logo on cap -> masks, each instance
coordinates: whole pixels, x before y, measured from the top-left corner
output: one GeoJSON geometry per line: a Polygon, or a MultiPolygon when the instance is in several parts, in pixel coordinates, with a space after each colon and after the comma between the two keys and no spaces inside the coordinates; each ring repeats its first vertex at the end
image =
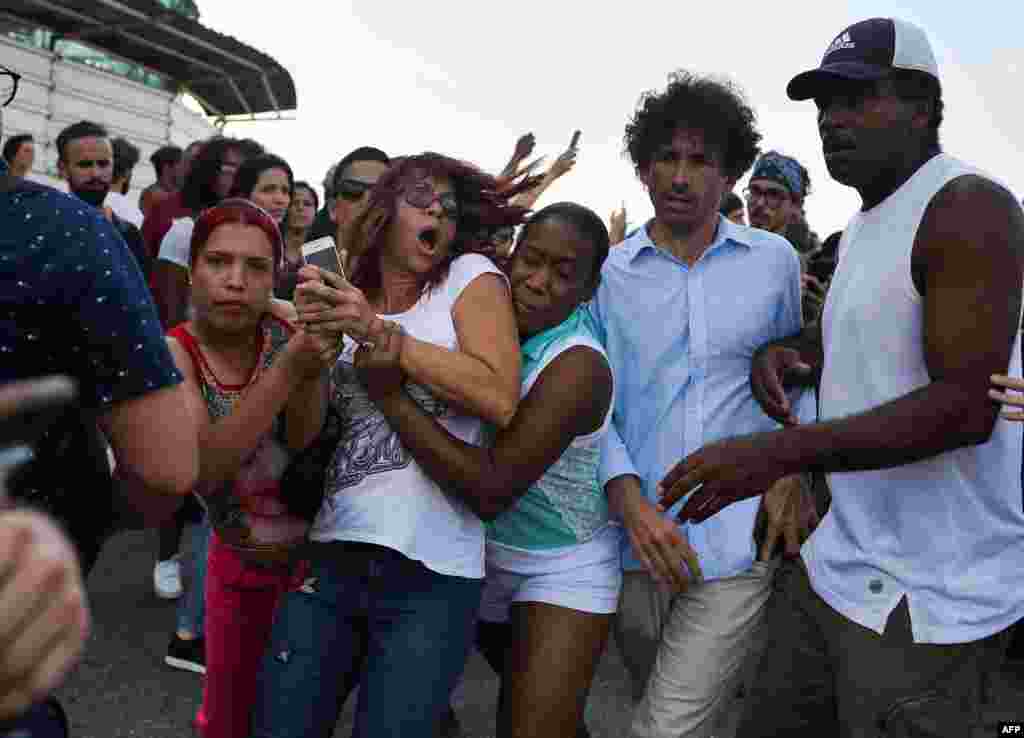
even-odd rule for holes
{"type": "Polygon", "coordinates": [[[833,41],[826,51],[824,56],[826,57],[838,51],[848,49],[852,49],[856,48],[856,44],[853,42],[849,32],[848,31],[841,34],[833,41]]]}

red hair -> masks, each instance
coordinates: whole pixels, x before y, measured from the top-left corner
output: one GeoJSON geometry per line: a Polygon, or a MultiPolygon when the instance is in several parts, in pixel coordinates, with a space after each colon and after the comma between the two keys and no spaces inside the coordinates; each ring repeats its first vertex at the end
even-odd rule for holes
{"type": "Polygon", "coordinates": [[[268,238],[272,246],[274,276],[276,277],[283,263],[284,250],[282,237],[278,225],[268,213],[250,201],[240,198],[229,198],[202,212],[196,221],[191,238],[189,262],[191,268],[213,233],[219,226],[227,224],[251,225],[259,227],[268,238]]]}
{"type": "Polygon", "coordinates": [[[475,252],[493,256],[489,233],[504,227],[520,225],[525,219],[528,209],[510,204],[510,198],[535,186],[541,177],[526,177],[516,180],[499,180],[470,163],[429,152],[404,158],[379,180],[370,193],[366,210],[353,224],[353,241],[349,252],[359,259],[350,282],[364,291],[381,288],[380,254],[389,225],[394,221],[399,199],[406,188],[430,176],[447,179],[451,182],[459,204],[456,232],[448,257],[426,276],[426,286],[431,287],[443,280],[452,261],[461,254],[475,252]]]}

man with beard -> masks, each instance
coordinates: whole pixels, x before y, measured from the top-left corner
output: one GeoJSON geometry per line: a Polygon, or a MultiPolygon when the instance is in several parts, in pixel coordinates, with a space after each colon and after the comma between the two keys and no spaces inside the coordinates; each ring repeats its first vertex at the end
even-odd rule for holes
{"type": "Polygon", "coordinates": [[[57,137],[58,159],[58,168],[61,175],[68,183],[69,191],[93,207],[100,208],[126,241],[144,276],[148,279],[151,264],[151,260],[143,245],[141,233],[136,226],[116,215],[110,207],[104,207],[104,203],[111,188],[114,171],[114,150],[106,129],[90,121],[82,121],[64,129],[57,137]]]}
{"type": "Polygon", "coordinates": [[[784,421],[791,415],[782,384],[820,376],[820,422],[715,442],[690,455],[663,480],[664,506],[689,495],[680,516],[697,522],[760,492],[782,475],[811,469],[825,473],[832,495],[831,508],[795,559],[781,567],[767,621],[767,647],[737,736],[819,736],[872,737],[903,727],[906,735],[979,736],[988,677],[1001,657],[1003,633],[1024,614],[1024,511],[1021,504],[1021,428],[999,420],[1000,406],[988,393],[993,374],[1021,378],[1020,331],[1024,258],[1024,213],[1013,195],[990,176],[942,151],[938,137],[944,108],[937,64],[925,32],[908,22],[875,17],[848,27],[829,44],[819,67],[794,77],[786,89],[791,100],[814,100],[825,162],[833,180],[857,190],[863,204],[844,230],[822,320],[805,331],[757,350],[750,379],[755,396],[770,415],[784,421]]]}

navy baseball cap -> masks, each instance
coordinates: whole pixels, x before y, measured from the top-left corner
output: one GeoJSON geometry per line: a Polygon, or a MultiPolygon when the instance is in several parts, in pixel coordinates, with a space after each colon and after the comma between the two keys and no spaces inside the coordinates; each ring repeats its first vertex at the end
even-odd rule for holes
{"type": "Polygon", "coordinates": [[[912,70],[928,74],[938,80],[938,67],[928,38],[922,29],[906,21],[890,18],[872,18],[849,26],[834,39],[827,49],[818,68],[798,74],[787,85],[787,94],[791,100],[805,100],[817,97],[819,92],[827,89],[838,79],[870,81],[885,78],[894,70],[912,70]]]}

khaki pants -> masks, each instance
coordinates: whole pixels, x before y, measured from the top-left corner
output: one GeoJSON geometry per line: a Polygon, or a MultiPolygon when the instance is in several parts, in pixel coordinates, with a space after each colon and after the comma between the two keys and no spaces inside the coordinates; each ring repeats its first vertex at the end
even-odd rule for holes
{"type": "Polygon", "coordinates": [[[673,597],[657,586],[646,572],[625,572],[614,636],[632,680],[634,699],[637,703],[631,731],[636,738],[707,738],[712,735],[723,708],[727,706],[741,677],[764,616],[777,563],[756,562],[750,570],[734,577],[698,584],[673,597]]]}

